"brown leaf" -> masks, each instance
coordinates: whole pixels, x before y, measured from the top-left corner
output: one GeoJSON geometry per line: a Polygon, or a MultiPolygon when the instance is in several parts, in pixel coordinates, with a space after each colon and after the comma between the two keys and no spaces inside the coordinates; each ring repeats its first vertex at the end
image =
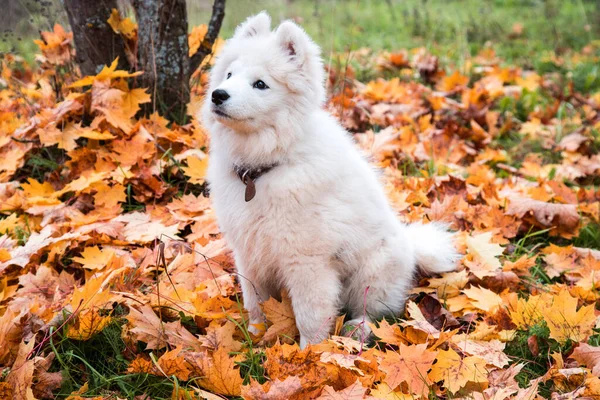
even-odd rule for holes
{"type": "Polygon", "coordinates": [[[12,387],[14,395],[16,399],[30,400],[34,399],[32,388],[32,384],[34,371],[34,359],[28,360],[29,355],[33,349],[34,345],[34,340],[31,340],[29,343],[21,342],[18,350],[17,357],[5,381],[12,387]]]}
{"type": "Polygon", "coordinates": [[[221,325],[216,321],[212,321],[210,325],[207,329],[207,333],[205,336],[201,336],[199,339],[203,346],[211,350],[215,350],[220,348],[230,352],[237,352],[242,348],[242,344],[238,341],[234,340],[233,335],[236,329],[236,325],[232,322],[228,321],[221,325]]]}
{"type": "Polygon", "coordinates": [[[600,347],[592,346],[586,343],[580,343],[574,350],[570,357],[574,359],[580,363],[591,369],[593,374],[596,376],[600,376],[600,347]]]}
{"type": "Polygon", "coordinates": [[[576,205],[568,204],[558,204],[545,202],[528,198],[513,196],[510,200],[507,210],[507,214],[512,215],[516,215],[521,218],[527,215],[533,216],[536,222],[543,227],[556,227],[568,232],[575,234],[580,221],[576,205]]]}
{"type": "Polygon", "coordinates": [[[318,398],[318,400],[361,400],[365,398],[366,394],[367,388],[363,387],[358,379],[356,382],[344,389],[339,391],[335,391],[333,387],[325,385],[321,394],[318,398]]]}
{"type": "Polygon", "coordinates": [[[302,385],[308,390],[319,388],[324,384],[328,382],[327,368],[320,362],[320,354],[313,352],[309,346],[301,351],[297,345],[280,344],[278,341],[274,346],[266,349],[266,360],[264,364],[265,369],[271,379],[276,379],[283,380],[290,376],[298,376],[302,377],[302,385]]]}
{"type": "Polygon", "coordinates": [[[436,352],[427,350],[427,345],[423,344],[408,346],[400,344],[398,352],[388,350],[385,354],[380,367],[386,374],[384,381],[389,385],[391,389],[394,389],[404,382],[406,383],[410,393],[421,395],[426,394],[431,383],[427,375],[436,357],[436,352]]]}
{"type": "Polygon", "coordinates": [[[437,298],[432,295],[425,295],[418,304],[419,308],[426,320],[439,330],[455,328],[460,325],[459,323],[450,312],[443,307],[437,298]]]}
{"type": "Polygon", "coordinates": [[[533,356],[536,357],[539,355],[539,346],[538,339],[537,335],[531,335],[527,340],[528,347],[533,356]]]}
{"type": "Polygon", "coordinates": [[[235,363],[236,359],[230,356],[226,350],[219,349],[210,354],[203,352],[200,353],[188,354],[186,358],[190,365],[194,375],[199,377],[198,383],[205,389],[215,393],[230,396],[240,396],[243,381],[240,375],[239,367],[235,363]]]}
{"type": "Polygon", "coordinates": [[[290,376],[283,380],[278,380],[268,381],[262,385],[253,379],[251,379],[250,384],[242,387],[242,397],[247,400],[268,400],[291,399],[300,399],[304,391],[299,377],[295,376],[290,376]]]}
{"type": "Polygon", "coordinates": [[[271,321],[272,325],[266,331],[262,339],[263,342],[270,342],[280,337],[285,341],[293,341],[298,334],[298,330],[296,326],[295,318],[290,298],[286,293],[282,293],[282,302],[278,302],[275,298],[271,298],[263,303],[263,307],[267,320],[271,321]]]}

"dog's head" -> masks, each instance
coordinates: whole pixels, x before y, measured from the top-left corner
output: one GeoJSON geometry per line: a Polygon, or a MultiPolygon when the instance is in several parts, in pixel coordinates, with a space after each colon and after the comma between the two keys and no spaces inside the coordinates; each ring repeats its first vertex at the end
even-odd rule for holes
{"type": "Polygon", "coordinates": [[[237,28],[232,39],[228,40],[217,59],[211,72],[209,88],[204,108],[204,118],[209,124],[219,123],[239,132],[250,133],[268,126],[272,127],[283,121],[293,119],[315,107],[320,107],[324,100],[324,72],[319,48],[308,36],[302,28],[290,21],[285,21],[274,31],[270,30],[270,17],[266,12],[262,12],[249,18],[237,28]]]}

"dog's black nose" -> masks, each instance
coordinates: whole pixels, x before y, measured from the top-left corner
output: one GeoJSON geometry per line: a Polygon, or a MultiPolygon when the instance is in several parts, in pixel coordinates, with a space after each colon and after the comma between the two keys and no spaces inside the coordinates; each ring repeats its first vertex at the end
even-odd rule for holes
{"type": "Polygon", "coordinates": [[[217,89],[212,92],[212,102],[216,105],[220,105],[224,102],[230,97],[228,93],[225,90],[221,89],[217,89]]]}

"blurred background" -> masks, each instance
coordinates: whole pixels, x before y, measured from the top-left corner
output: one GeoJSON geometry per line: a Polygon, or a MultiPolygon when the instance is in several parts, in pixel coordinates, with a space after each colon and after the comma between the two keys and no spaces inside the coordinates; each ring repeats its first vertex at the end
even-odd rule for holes
{"type": "MultiPolygon", "coordinates": [[[[534,54],[538,58],[541,51],[559,55],[568,50],[578,51],[600,37],[600,1],[594,0],[228,0],[221,36],[228,38],[236,26],[248,16],[261,10],[269,11],[275,23],[290,18],[300,22],[308,32],[323,48],[325,55],[333,51],[344,52],[365,47],[392,51],[403,48],[425,47],[435,54],[459,63],[470,55],[476,54],[483,48],[491,46],[502,59],[526,66],[534,54]]],[[[31,41],[39,36],[39,31],[48,30],[56,23],[69,26],[60,0],[2,0],[0,52],[12,52],[31,60],[37,48],[31,41]]],[[[209,22],[212,0],[188,1],[189,28],[209,22]]],[[[127,1],[121,1],[122,12],[129,16],[133,16],[127,5],[127,1]]]]}

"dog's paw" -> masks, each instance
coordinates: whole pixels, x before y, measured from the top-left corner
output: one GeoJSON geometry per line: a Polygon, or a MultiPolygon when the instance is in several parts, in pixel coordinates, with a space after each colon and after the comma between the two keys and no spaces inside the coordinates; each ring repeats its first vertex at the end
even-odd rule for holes
{"type": "Polygon", "coordinates": [[[365,320],[361,319],[355,319],[345,322],[340,331],[340,335],[351,338],[360,342],[364,343],[368,343],[372,338],[372,331],[365,320]]]}

